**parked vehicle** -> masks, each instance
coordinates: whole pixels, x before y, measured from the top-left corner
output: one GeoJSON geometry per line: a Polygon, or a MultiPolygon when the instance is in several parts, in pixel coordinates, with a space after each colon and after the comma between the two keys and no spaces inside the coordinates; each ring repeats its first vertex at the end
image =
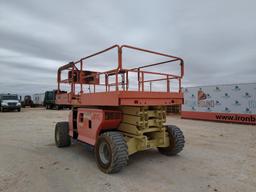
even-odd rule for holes
{"type": "MultiPolygon", "coordinates": [[[[47,109],[56,109],[58,110],[66,108],[70,108],[70,106],[69,105],[65,105],[57,104],[56,102],[56,98],[57,90],[53,90],[51,91],[47,91],[45,92],[44,101],[44,105],[46,108],[47,109]]],[[[65,91],[61,91],[61,93],[68,93],[65,91]]]]}
{"type": "Polygon", "coordinates": [[[30,107],[34,107],[34,104],[30,95],[26,95],[25,97],[24,95],[24,98],[22,102],[21,101],[21,106],[24,108],[28,106],[30,107]]]}
{"type": "Polygon", "coordinates": [[[34,106],[39,107],[39,106],[43,106],[44,104],[45,93],[36,93],[38,94],[33,94],[32,99],[32,100],[34,104],[34,106]]]}
{"type": "Polygon", "coordinates": [[[21,110],[21,104],[17,94],[13,94],[7,93],[9,94],[0,94],[0,108],[1,112],[3,112],[7,110],[17,110],[19,113],[21,110]]]}

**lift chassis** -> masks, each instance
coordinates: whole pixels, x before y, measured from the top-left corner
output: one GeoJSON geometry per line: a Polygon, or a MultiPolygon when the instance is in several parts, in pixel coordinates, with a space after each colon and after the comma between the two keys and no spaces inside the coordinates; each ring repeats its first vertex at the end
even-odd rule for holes
{"type": "Polygon", "coordinates": [[[180,129],[173,125],[166,125],[166,107],[183,103],[183,94],[181,90],[181,82],[184,72],[183,60],[181,58],[157,52],[126,45],[115,45],[106,49],[83,58],[75,62],[71,62],[59,68],[57,76],[58,88],[56,99],[56,104],[69,105],[73,108],[70,113],[68,122],[57,122],[55,129],[55,142],[58,147],[65,147],[70,146],[72,139],[78,140],[91,146],[93,146],[97,164],[100,170],[106,173],[114,173],[119,171],[127,164],[129,156],[137,152],[153,148],[158,148],[159,152],[167,156],[175,155],[182,151],[185,143],[184,135],[180,129]],[[123,50],[125,49],[147,53],[167,58],[167,60],[130,69],[123,68],[123,50]],[[91,58],[115,49],[117,50],[117,68],[102,72],[84,70],[86,68],[87,60],[91,58]],[[179,65],[180,70],[178,75],[164,72],[145,70],[169,63],[175,63],[179,65]],[[70,85],[70,92],[65,92],[61,91],[61,87],[64,83],[70,85]],[[177,81],[176,91],[172,91],[170,81],[177,81]],[[158,87],[164,85],[164,89],[156,91],[153,87],[154,82],[158,87]],[[87,85],[88,91],[85,90],[87,85]],[[62,77],[66,74],[65,78],[62,77]]]}

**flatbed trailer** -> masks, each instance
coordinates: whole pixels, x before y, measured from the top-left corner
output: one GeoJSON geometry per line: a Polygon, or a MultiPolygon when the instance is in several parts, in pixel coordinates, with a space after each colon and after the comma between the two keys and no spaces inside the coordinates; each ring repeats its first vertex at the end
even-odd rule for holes
{"type": "Polygon", "coordinates": [[[159,152],[166,155],[174,155],[178,153],[183,149],[185,141],[182,131],[177,127],[173,125],[165,125],[166,119],[166,107],[184,103],[183,94],[181,90],[181,83],[184,73],[184,63],[181,58],[149,50],[139,48],[127,45],[113,45],[113,46],[83,58],[75,62],[71,62],[59,68],[57,74],[58,88],[56,98],[56,104],[72,106],[72,110],[69,116],[69,122],[60,122],[56,124],[55,131],[55,139],[57,147],[65,147],[71,145],[71,139],[75,139],[93,146],[98,167],[105,173],[112,173],[120,171],[127,163],[129,155],[133,153],[151,148],[158,148],[159,152]],[[163,61],[149,64],[129,69],[123,67],[123,53],[124,49],[147,53],[167,58],[163,61]],[[103,72],[87,70],[87,60],[115,49],[117,50],[117,68],[103,72]],[[177,64],[180,68],[179,74],[173,74],[166,72],[148,70],[148,69],[168,64],[177,64]],[[61,90],[62,85],[68,85],[71,90],[65,93],[61,90]],[[171,90],[171,82],[177,81],[176,87],[176,91],[171,90]],[[161,91],[154,89],[155,84],[162,87],[161,91]],[[85,86],[90,87],[86,90],[85,86]]]}

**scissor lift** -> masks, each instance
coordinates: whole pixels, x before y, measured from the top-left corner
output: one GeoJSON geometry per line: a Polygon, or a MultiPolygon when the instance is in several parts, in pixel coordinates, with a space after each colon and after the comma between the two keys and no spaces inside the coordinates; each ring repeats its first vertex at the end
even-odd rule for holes
{"type": "Polygon", "coordinates": [[[55,131],[55,139],[57,147],[65,147],[71,145],[71,138],[93,146],[98,167],[105,173],[112,173],[120,171],[127,163],[129,155],[136,152],[152,148],[158,148],[159,152],[168,156],[177,154],[183,149],[185,142],[182,131],[177,127],[173,125],[165,125],[166,119],[166,107],[183,103],[183,94],[181,91],[181,82],[184,72],[183,60],[177,57],[157,52],[126,45],[115,45],[106,49],[83,58],[77,61],[69,63],[59,68],[57,76],[58,88],[56,99],[56,104],[68,105],[73,106],[69,116],[69,122],[60,122],[56,124],[55,131]],[[126,49],[153,54],[167,58],[167,60],[130,69],[123,68],[123,56],[122,51],[126,49]],[[87,60],[114,49],[117,49],[117,68],[103,72],[91,71],[86,70],[87,60]],[[145,69],[168,64],[178,64],[180,67],[180,74],[176,75],[165,72],[155,72],[145,69]],[[156,83],[160,86],[164,84],[165,86],[164,90],[158,91],[154,91],[153,84],[156,83]],[[60,90],[63,84],[67,84],[70,88],[70,91],[66,93],[60,90]],[[177,91],[171,91],[171,87],[170,82],[177,81],[177,91]],[[86,91],[86,85],[90,89],[86,91]]]}

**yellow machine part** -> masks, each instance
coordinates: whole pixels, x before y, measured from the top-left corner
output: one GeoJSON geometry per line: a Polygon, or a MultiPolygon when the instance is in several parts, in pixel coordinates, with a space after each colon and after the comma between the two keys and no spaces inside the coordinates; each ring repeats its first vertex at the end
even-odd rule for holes
{"type": "Polygon", "coordinates": [[[119,108],[123,113],[123,119],[118,129],[118,130],[122,132],[125,137],[128,147],[128,151],[129,155],[133,154],[133,153],[151,148],[160,147],[169,147],[169,139],[168,134],[164,125],[166,121],[166,107],[160,106],[136,107],[123,106],[119,108]]]}

